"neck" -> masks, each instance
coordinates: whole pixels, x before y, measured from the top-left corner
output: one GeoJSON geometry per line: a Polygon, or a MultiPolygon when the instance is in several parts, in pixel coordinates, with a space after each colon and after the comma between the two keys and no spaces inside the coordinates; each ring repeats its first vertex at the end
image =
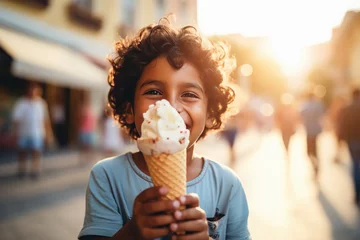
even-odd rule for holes
{"type": "Polygon", "coordinates": [[[190,164],[191,166],[192,159],[193,161],[194,149],[194,145],[190,146],[192,147],[187,148],[187,166],[188,168],[190,164]]]}
{"type": "Polygon", "coordinates": [[[194,145],[193,145],[187,149],[187,181],[189,181],[197,177],[201,173],[204,163],[204,162],[203,158],[194,154],[194,145]]]}

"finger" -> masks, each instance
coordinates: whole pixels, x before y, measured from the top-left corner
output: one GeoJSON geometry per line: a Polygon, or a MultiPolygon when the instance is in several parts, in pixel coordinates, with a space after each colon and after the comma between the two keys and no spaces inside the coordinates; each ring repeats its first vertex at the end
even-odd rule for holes
{"type": "Polygon", "coordinates": [[[195,233],[183,235],[173,235],[171,239],[172,240],[194,240],[205,239],[209,239],[208,233],[206,232],[197,232],[199,233],[195,233]]]}
{"type": "Polygon", "coordinates": [[[176,210],[174,213],[174,218],[177,220],[191,220],[202,219],[206,219],[206,214],[204,210],[199,207],[195,207],[197,208],[190,208],[180,211],[181,210],[176,210]]]}
{"type": "Polygon", "coordinates": [[[171,212],[179,208],[180,206],[180,202],[176,200],[158,200],[160,201],[148,202],[143,204],[142,206],[142,210],[143,214],[147,215],[151,215],[157,213],[169,211],[171,211],[171,212]]]}
{"type": "Polygon", "coordinates": [[[199,196],[197,194],[193,193],[186,195],[180,197],[179,200],[181,204],[181,205],[185,205],[189,207],[198,207],[200,202],[199,200],[199,196]]]}
{"type": "Polygon", "coordinates": [[[199,232],[207,230],[208,227],[207,222],[206,220],[202,219],[199,219],[195,220],[180,222],[170,224],[170,230],[173,232],[199,232]]]}
{"type": "Polygon", "coordinates": [[[164,227],[160,228],[145,228],[142,232],[142,238],[147,239],[154,239],[163,237],[168,235],[169,233],[170,235],[170,229],[167,227],[164,227]]]}
{"type": "Polygon", "coordinates": [[[152,228],[159,227],[163,226],[168,225],[174,222],[175,220],[172,215],[166,214],[168,215],[163,215],[151,216],[147,217],[144,223],[146,227],[152,228]]]}
{"type": "Polygon", "coordinates": [[[144,203],[152,200],[156,200],[160,198],[162,196],[166,195],[166,194],[168,191],[169,190],[165,187],[152,187],[147,189],[146,189],[137,196],[136,200],[141,202],[144,203]]]}

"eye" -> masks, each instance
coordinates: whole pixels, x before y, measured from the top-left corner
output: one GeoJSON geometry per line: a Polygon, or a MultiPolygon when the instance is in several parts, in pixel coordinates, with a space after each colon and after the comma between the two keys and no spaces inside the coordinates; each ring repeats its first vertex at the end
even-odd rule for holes
{"type": "Polygon", "coordinates": [[[195,93],[189,92],[187,92],[183,94],[182,97],[191,98],[199,98],[195,93]]]}
{"type": "Polygon", "coordinates": [[[155,89],[152,89],[147,91],[142,95],[161,95],[161,92],[155,89]]]}

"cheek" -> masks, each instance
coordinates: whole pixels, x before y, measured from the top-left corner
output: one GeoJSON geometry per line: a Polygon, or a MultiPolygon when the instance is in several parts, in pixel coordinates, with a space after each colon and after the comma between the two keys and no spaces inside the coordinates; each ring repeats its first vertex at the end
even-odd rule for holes
{"type": "Polygon", "coordinates": [[[193,123],[193,127],[194,127],[200,131],[201,128],[203,130],[205,127],[207,113],[206,109],[206,106],[202,105],[197,105],[199,106],[193,106],[190,111],[190,117],[193,123]]]}
{"type": "Polygon", "coordinates": [[[198,119],[201,120],[201,119],[205,119],[207,115],[207,109],[206,104],[200,104],[202,105],[197,105],[192,107],[191,111],[192,111],[194,116],[198,119]]]}
{"type": "Polygon", "coordinates": [[[141,137],[141,127],[143,120],[143,112],[147,111],[146,110],[146,109],[139,108],[135,110],[134,121],[135,119],[135,125],[137,130],[141,137]]]}
{"type": "Polygon", "coordinates": [[[136,95],[134,103],[134,116],[135,126],[137,130],[141,137],[141,125],[143,121],[143,112],[147,111],[146,110],[143,103],[142,103],[141,99],[139,99],[136,95]]]}

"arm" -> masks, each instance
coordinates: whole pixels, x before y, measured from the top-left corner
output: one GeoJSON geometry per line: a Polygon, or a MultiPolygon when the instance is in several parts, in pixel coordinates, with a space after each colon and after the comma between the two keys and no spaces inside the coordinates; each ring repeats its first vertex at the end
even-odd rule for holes
{"type": "Polygon", "coordinates": [[[107,174],[101,164],[96,164],[91,173],[86,196],[86,213],[83,228],[79,235],[79,239],[84,240],[88,239],[95,240],[111,239],[112,240],[135,240],[140,239],[142,240],[151,239],[167,236],[170,232],[168,225],[175,221],[170,212],[176,210],[180,205],[178,201],[164,200],[158,200],[168,192],[167,188],[152,187],[145,190],[138,195],[134,201],[133,216],[125,225],[122,219],[121,210],[115,200],[113,194],[107,174]]]}
{"type": "Polygon", "coordinates": [[[226,240],[247,240],[251,239],[250,234],[248,228],[248,218],[249,212],[245,193],[241,184],[239,180],[234,187],[234,192],[231,197],[229,201],[228,221],[227,225],[226,240]]]}
{"type": "Polygon", "coordinates": [[[113,196],[108,177],[105,168],[100,164],[96,164],[91,171],[86,194],[86,209],[84,223],[83,227],[79,235],[79,239],[92,239],[102,237],[100,238],[112,237],[117,231],[123,227],[123,222],[121,213],[113,196]]]}
{"type": "Polygon", "coordinates": [[[20,119],[21,119],[23,114],[22,113],[22,104],[19,102],[17,102],[14,107],[12,114],[12,132],[16,138],[19,136],[20,126],[20,119]]]}
{"type": "Polygon", "coordinates": [[[130,221],[122,227],[113,237],[107,237],[91,235],[85,236],[80,238],[80,240],[113,240],[122,239],[127,240],[134,239],[134,231],[132,226],[131,225],[130,221]]]}

